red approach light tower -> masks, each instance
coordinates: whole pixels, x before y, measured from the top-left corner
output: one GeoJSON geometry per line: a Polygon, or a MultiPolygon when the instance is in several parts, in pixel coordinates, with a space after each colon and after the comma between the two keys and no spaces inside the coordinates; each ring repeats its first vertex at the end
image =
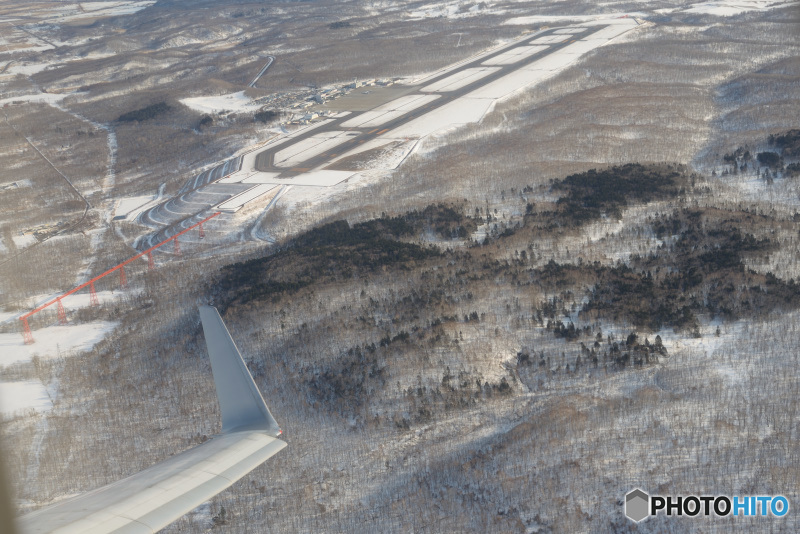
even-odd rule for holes
{"type": "Polygon", "coordinates": [[[59,297],[58,302],[58,318],[59,324],[64,325],[67,323],[67,320],[64,306],[63,305],[62,301],[59,297]]]}
{"type": "Polygon", "coordinates": [[[24,344],[28,345],[34,343],[34,341],[31,330],[26,317],[20,317],[23,324],[23,328],[24,344]]]}
{"type": "Polygon", "coordinates": [[[95,287],[93,282],[91,282],[90,285],[90,305],[94,307],[99,306],[99,301],[96,292],[95,287]]]}

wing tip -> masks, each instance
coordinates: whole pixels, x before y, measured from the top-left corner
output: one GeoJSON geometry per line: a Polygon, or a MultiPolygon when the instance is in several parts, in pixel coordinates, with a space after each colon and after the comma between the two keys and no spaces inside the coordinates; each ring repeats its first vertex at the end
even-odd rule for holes
{"type": "Polygon", "coordinates": [[[213,374],[217,396],[222,418],[222,432],[226,433],[246,429],[259,429],[264,430],[274,437],[282,436],[282,430],[272,415],[255,383],[255,382],[219,313],[215,306],[201,305],[199,309],[213,374]]]}

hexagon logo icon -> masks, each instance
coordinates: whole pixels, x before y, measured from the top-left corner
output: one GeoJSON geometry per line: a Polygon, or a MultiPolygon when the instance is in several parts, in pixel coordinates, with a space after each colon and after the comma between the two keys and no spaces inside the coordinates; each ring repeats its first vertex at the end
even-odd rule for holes
{"type": "Polygon", "coordinates": [[[638,523],[648,517],[649,517],[649,503],[650,499],[649,495],[640,489],[636,488],[625,495],[625,515],[630,519],[638,523]]]}

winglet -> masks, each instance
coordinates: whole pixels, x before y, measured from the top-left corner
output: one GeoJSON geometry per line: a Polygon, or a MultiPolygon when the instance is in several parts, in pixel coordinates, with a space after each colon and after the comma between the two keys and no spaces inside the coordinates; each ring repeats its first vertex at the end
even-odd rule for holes
{"type": "Polygon", "coordinates": [[[280,428],[267,407],[229,332],[216,309],[210,306],[200,306],[200,314],[219,403],[222,421],[222,433],[243,429],[264,429],[276,438],[282,433],[280,428]]]}

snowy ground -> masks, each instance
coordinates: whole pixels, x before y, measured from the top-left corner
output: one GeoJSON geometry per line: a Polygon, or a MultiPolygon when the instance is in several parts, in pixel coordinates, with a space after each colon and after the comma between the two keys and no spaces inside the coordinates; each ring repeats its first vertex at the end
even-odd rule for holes
{"type": "Polygon", "coordinates": [[[421,20],[429,18],[463,18],[487,15],[498,15],[506,13],[506,9],[494,7],[495,2],[482,2],[476,3],[471,1],[459,0],[445,2],[435,2],[418,6],[415,10],[407,12],[408,20],[421,20]]]}
{"type": "Polygon", "coordinates": [[[7,104],[13,104],[18,102],[39,103],[52,104],[60,101],[71,95],[68,93],[61,94],[47,93],[36,93],[38,94],[33,94],[10,97],[0,99],[0,106],[7,104]]]}
{"type": "Polygon", "coordinates": [[[32,411],[39,413],[49,411],[53,406],[53,402],[47,389],[39,380],[24,380],[26,381],[4,382],[0,382],[0,419],[9,418],[32,411]]]}
{"type": "Polygon", "coordinates": [[[19,249],[27,247],[37,242],[37,240],[33,234],[27,234],[23,235],[19,235],[11,236],[15,246],[19,249]]]}
{"type": "Polygon", "coordinates": [[[695,4],[683,11],[689,13],[709,14],[720,16],[732,16],[751,11],[764,11],[777,8],[786,7],[790,5],[797,5],[796,0],[771,1],[767,0],[720,0],[722,1],[703,2],[695,4]]]}
{"type": "Polygon", "coordinates": [[[125,197],[118,199],[115,211],[115,216],[129,216],[134,210],[141,211],[136,209],[142,207],[154,200],[154,196],[138,196],[134,197],[125,197]]]}
{"type": "Polygon", "coordinates": [[[117,322],[105,321],[99,321],[77,325],[52,326],[33,331],[35,343],[30,345],[25,345],[21,333],[0,333],[0,366],[6,366],[31,360],[35,356],[48,359],[67,356],[82,351],[89,350],[116,326],[117,322]]]}
{"type": "Polygon", "coordinates": [[[130,1],[108,1],[94,2],[66,3],[56,8],[51,8],[52,18],[47,20],[54,23],[72,21],[88,18],[107,17],[131,14],[135,13],[156,3],[156,0],[134,0],[130,1]]]}
{"type": "Polygon", "coordinates": [[[244,90],[238,92],[224,95],[203,97],[193,97],[181,99],[180,102],[194,110],[205,113],[214,113],[256,111],[261,107],[244,94],[244,90]]]}

